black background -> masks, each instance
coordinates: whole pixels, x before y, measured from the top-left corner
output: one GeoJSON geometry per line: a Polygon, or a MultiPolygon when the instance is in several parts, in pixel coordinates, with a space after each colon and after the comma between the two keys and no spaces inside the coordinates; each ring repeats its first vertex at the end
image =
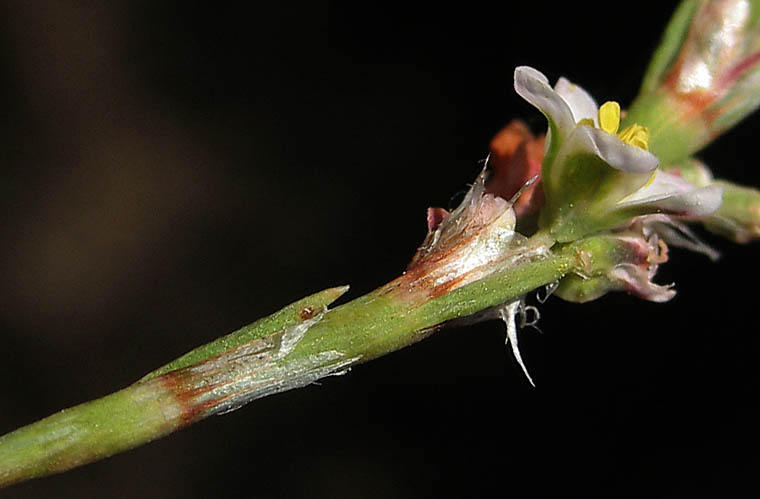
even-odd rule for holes
{"type": "MultiPolygon", "coordinates": [[[[477,173],[491,136],[513,117],[523,117],[539,132],[544,120],[512,91],[513,67],[529,63],[554,79],[565,74],[599,99],[629,102],[673,6],[665,2],[549,2],[491,3],[332,2],[229,5],[182,2],[50,2],[7,3],[0,14],[0,314],[0,432],[4,433],[61,409],[123,387],[169,359],[317,290],[350,282],[354,298],[400,273],[425,233],[425,210],[428,205],[451,206],[477,173]]],[[[543,336],[525,330],[521,349],[538,387],[531,389],[504,345],[504,326],[496,322],[443,330],[426,341],[310,387],[264,399],[231,414],[209,420],[157,442],[68,473],[22,484],[1,492],[2,497],[168,497],[450,497],[608,493],[618,497],[684,497],[700,493],[728,497],[754,483],[758,437],[757,245],[737,246],[707,234],[724,257],[717,265],[698,255],[676,250],[657,281],[676,281],[679,294],[668,304],[651,304],[620,294],[581,306],[552,299],[541,308],[543,336]]],[[[756,131],[760,121],[755,116],[701,154],[720,176],[758,185],[756,131]]]]}

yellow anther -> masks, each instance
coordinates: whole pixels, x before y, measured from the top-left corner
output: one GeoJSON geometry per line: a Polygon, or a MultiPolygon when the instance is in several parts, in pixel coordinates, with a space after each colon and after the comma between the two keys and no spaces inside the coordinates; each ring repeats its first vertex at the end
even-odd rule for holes
{"type": "Polygon", "coordinates": [[[637,124],[633,124],[620,131],[617,135],[623,142],[643,149],[648,150],[649,131],[646,127],[637,124]]]}
{"type": "Polygon", "coordinates": [[[614,101],[607,101],[600,107],[598,115],[600,128],[606,132],[613,134],[617,133],[620,122],[620,107],[618,103],[614,101]]]}
{"type": "MultiPolygon", "coordinates": [[[[599,108],[598,115],[599,128],[608,133],[617,135],[618,138],[625,143],[640,148],[648,151],[649,132],[647,128],[641,125],[633,124],[618,132],[621,118],[621,112],[620,105],[614,101],[607,101],[599,108]]],[[[577,124],[578,126],[583,125],[594,127],[594,121],[588,118],[580,120],[577,124]]]]}
{"type": "Polygon", "coordinates": [[[652,173],[652,174],[648,180],[644,185],[642,188],[644,188],[650,186],[654,181],[656,177],[659,170],[660,169],[655,169],[652,173]]]}

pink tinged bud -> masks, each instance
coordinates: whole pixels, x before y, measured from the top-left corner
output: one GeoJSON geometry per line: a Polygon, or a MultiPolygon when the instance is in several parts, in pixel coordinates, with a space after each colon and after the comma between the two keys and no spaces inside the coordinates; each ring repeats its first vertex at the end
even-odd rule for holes
{"type": "Polygon", "coordinates": [[[514,265],[528,258],[538,258],[548,255],[549,251],[544,245],[525,245],[526,238],[515,231],[516,218],[511,202],[486,191],[485,184],[486,173],[485,168],[477,178],[460,206],[450,213],[440,208],[428,209],[428,234],[402,276],[393,283],[393,287],[404,292],[407,299],[427,299],[431,296],[436,297],[514,265]]]}
{"type": "Polygon", "coordinates": [[[620,238],[621,243],[629,245],[632,250],[630,261],[624,261],[613,266],[609,272],[609,277],[616,284],[618,288],[640,298],[655,302],[664,302],[669,300],[676,294],[671,285],[660,285],[652,282],[659,265],[668,261],[668,247],[664,241],[659,239],[658,235],[654,234],[647,238],[640,235],[620,238]]]}
{"type": "MultiPolygon", "coordinates": [[[[585,270],[577,274],[571,275],[562,280],[555,294],[568,301],[581,303],[596,299],[611,291],[624,291],[635,296],[654,302],[663,302],[669,300],[676,294],[671,285],[660,285],[652,282],[659,265],[666,262],[668,258],[668,246],[655,234],[649,237],[643,235],[640,224],[635,231],[628,231],[606,236],[599,236],[610,248],[606,255],[594,261],[587,261],[585,270]]],[[[579,255],[579,259],[583,260],[584,255],[579,255]]]]}
{"type": "Polygon", "coordinates": [[[690,100],[695,107],[706,107],[724,98],[742,78],[746,77],[757,68],[760,56],[753,38],[757,36],[752,26],[752,6],[748,0],[714,0],[710,2],[703,2],[692,18],[688,32],[674,63],[663,79],[664,86],[679,97],[690,100]]]}
{"type": "Polygon", "coordinates": [[[654,56],[643,82],[640,94],[629,110],[632,117],[638,122],[650,127],[652,134],[651,148],[664,163],[679,161],[695,152],[756,109],[760,103],[760,24],[757,10],[760,6],[757,1],[743,0],[683,1],[666,30],[664,39],[654,56]]]}
{"type": "Polygon", "coordinates": [[[701,94],[707,97],[720,94],[731,81],[736,79],[747,67],[747,63],[754,58],[754,54],[746,52],[746,39],[750,21],[751,7],[747,0],[714,0],[710,2],[704,2],[696,11],[676,62],[665,78],[666,82],[680,94],[701,94]]]}
{"type": "Polygon", "coordinates": [[[646,300],[659,303],[669,301],[676,293],[671,286],[664,286],[653,283],[648,276],[648,272],[639,266],[628,264],[622,264],[612,269],[610,275],[612,281],[616,281],[616,284],[623,290],[633,295],[646,300]]]}

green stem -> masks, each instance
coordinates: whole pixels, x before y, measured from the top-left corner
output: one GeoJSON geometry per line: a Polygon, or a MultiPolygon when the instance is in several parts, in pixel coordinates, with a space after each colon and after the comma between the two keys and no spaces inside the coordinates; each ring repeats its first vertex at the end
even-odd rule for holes
{"type": "Polygon", "coordinates": [[[59,412],[42,420],[19,429],[0,438],[0,487],[33,478],[61,472],[135,447],[165,435],[177,429],[170,412],[177,412],[170,394],[164,391],[156,390],[152,386],[136,384],[112,394],[59,412]]]}
{"type": "Polygon", "coordinates": [[[335,288],[304,299],[261,321],[192,352],[124,389],[102,398],[73,407],[0,437],[0,487],[73,468],[149,442],[212,414],[234,409],[256,397],[301,386],[355,363],[367,361],[416,342],[447,321],[472,315],[510,301],[579,269],[589,257],[603,257],[610,250],[600,238],[589,239],[561,247],[541,259],[526,261],[439,296],[424,296],[424,290],[410,288],[403,276],[371,293],[324,313],[327,303],[341,294],[346,288],[335,288]],[[188,358],[197,363],[188,365],[188,358]]]}

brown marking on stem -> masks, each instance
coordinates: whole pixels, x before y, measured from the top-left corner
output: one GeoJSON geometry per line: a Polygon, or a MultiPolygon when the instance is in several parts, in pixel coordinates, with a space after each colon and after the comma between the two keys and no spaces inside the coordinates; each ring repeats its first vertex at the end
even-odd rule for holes
{"type": "Polygon", "coordinates": [[[311,319],[316,315],[317,311],[314,306],[308,306],[299,311],[299,316],[303,322],[311,319]]]}
{"type": "Polygon", "coordinates": [[[280,338],[275,335],[257,339],[208,358],[199,363],[164,374],[147,382],[158,384],[171,394],[179,407],[180,415],[177,424],[181,428],[203,419],[212,414],[226,402],[235,396],[235,393],[220,394],[214,397],[206,396],[212,391],[225,385],[231,385],[240,378],[228,374],[223,376],[219,376],[220,364],[229,365],[241,357],[262,358],[268,354],[277,346],[280,338]]]}
{"type": "Polygon", "coordinates": [[[440,268],[446,265],[446,259],[453,257],[465,246],[470,242],[468,237],[464,237],[444,252],[432,252],[414,266],[408,269],[398,278],[391,283],[396,287],[408,290],[414,297],[424,301],[442,296],[454,288],[466,278],[469,274],[461,274],[436,285],[435,281],[441,278],[440,268]]]}
{"type": "Polygon", "coordinates": [[[214,386],[194,387],[191,382],[192,377],[188,375],[185,369],[181,369],[164,374],[155,380],[173,395],[180,409],[180,415],[178,423],[178,428],[183,428],[203,418],[219,402],[215,400],[208,400],[198,404],[197,398],[209,392],[214,386]]]}

